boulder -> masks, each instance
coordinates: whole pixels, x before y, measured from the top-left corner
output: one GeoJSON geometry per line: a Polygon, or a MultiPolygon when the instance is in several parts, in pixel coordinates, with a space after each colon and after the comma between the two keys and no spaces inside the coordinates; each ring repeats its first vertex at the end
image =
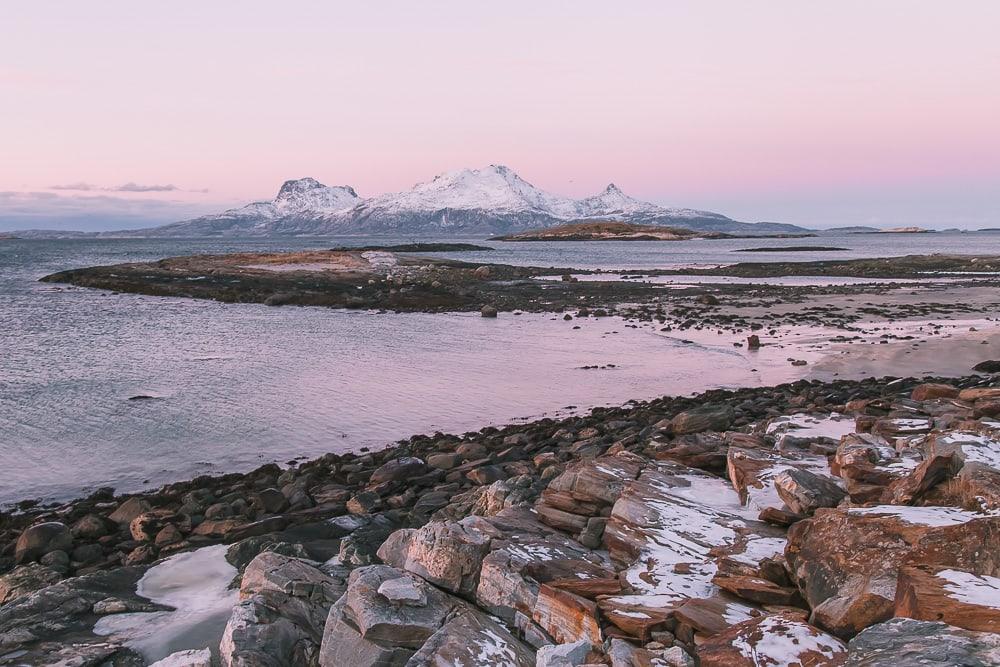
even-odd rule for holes
{"type": "Polygon", "coordinates": [[[952,385],[937,383],[925,383],[914,388],[911,393],[911,398],[916,401],[925,401],[940,398],[950,399],[959,397],[960,390],[952,385]]]}
{"type": "Polygon", "coordinates": [[[457,522],[435,522],[418,529],[401,529],[391,534],[378,550],[378,557],[385,563],[394,567],[411,572],[448,591],[468,597],[474,593],[478,584],[479,574],[483,559],[489,551],[492,527],[480,518],[472,516],[457,522]]]}
{"type": "Polygon", "coordinates": [[[968,631],[941,623],[902,618],[895,618],[866,628],[849,642],[847,664],[851,667],[917,667],[938,666],[987,667],[1000,664],[1000,635],[968,631]]]}
{"type": "Polygon", "coordinates": [[[444,593],[411,574],[395,568],[377,565],[358,568],[351,572],[345,594],[332,606],[326,622],[318,660],[321,667],[339,667],[343,665],[366,667],[401,666],[439,630],[456,609],[465,608],[459,600],[444,593]],[[420,591],[426,602],[422,607],[396,603],[378,592],[385,582],[406,577],[412,586],[420,591]]]}
{"type": "Polygon", "coordinates": [[[114,524],[110,522],[102,516],[94,514],[88,514],[75,522],[70,529],[74,537],[84,539],[97,539],[110,533],[114,529],[114,524]]]}
{"type": "Polygon", "coordinates": [[[937,566],[904,566],[900,572],[896,595],[895,615],[923,620],[942,621],[950,625],[970,630],[1000,633],[1000,578],[937,566]]]}
{"type": "Polygon", "coordinates": [[[130,525],[135,518],[141,514],[149,511],[153,508],[150,503],[144,499],[136,496],[123,501],[108,517],[111,521],[121,525],[130,525]]]}
{"type": "Polygon", "coordinates": [[[960,401],[975,402],[981,400],[994,400],[1000,398],[1000,387],[976,387],[964,389],[960,392],[958,397],[960,401]]]}
{"type": "Polygon", "coordinates": [[[586,663],[593,646],[588,640],[582,639],[575,642],[544,646],[538,649],[535,667],[578,667],[586,663]]]}
{"type": "Polygon", "coordinates": [[[502,665],[506,667],[533,667],[536,663],[535,654],[525,643],[517,639],[509,630],[486,615],[474,609],[463,608],[428,639],[420,649],[406,662],[406,667],[480,667],[486,665],[502,665]]]}
{"type": "Polygon", "coordinates": [[[279,664],[316,664],[325,624],[331,606],[343,593],[345,586],[343,581],[329,576],[317,568],[315,563],[265,550],[253,559],[243,573],[240,591],[241,602],[235,607],[227,625],[220,646],[221,662],[227,667],[279,664]]]}
{"type": "Polygon", "coordinates": [[[760,667],[772,665],[796,665],[814,667],[838,667],[844,664],[847,657],[847,646],[840,640],[808,624],[793,618],[777,615],[756,618],[742,622],[707,640],[697,648],[699,667],[760,667]]]}
{"type": "Polygon", "coordinates": [[[814,513],[816,509],[823,507],[835,507],[846,497],[846,493],[833,479],[802,469],[790,468],[775,476],[774,481],[775,489],[779,497],[793,513],[803,516],[808,516],[814,513]]]}
{"type": "Polygon", "coordinates": [[[939,565],[982,574],[996,574],[996,558],[982,559],[982,553],[1000,553],[1000,517],[989,517],[948,507],[911,507],[886,505],[868,508],[819,509],[813,518],[795,523],[788,532],[788,546],[785,553],[794,581],[812,610],[811,622],[840,637],[849,638],[868,626],[893,617],[900,568],[906,565],[939,565]]]}
{"type": "Polygon", "coordinates": [[[15,548],[15,563],[25,563],[37,560],[46,554],[56,551],[68,552],[72,550],[73,536],[68,527],[64,523],[52,521],[33,525],[23,531],[16,541],[15,548]]]}
{"type": "Polygon", "coordinates": [[[936,486],[953,478],[960,470],[964,464],[957,452],[948,452],[933,455],[921,462],[918,466],[905,476],[892,481],[885,490],[882,497],[882,502],[889,504],[914,504],[936,486]]]}
{"type": "Polygon", "coordinates": [[[650,443],[651,454],[655,459],[672,461],[687,466],[713,472],[723,472],[726,467],[726,460],[729,444],[723,436],[717,433],[705,432],[678,436],[667,442],[655,440],[650,443]]]}
{"type": "Polygon", "coordinates": [[[559,643],[569,643],[583,641],[599,646],[603,640],[595,603],[580,596],[553,587],[546,584],[541,584],[532,616],[535,622],[559,643]]]}
{"type": "Polygon", "coordinates": [[[375,485],[395,481],[404,481],[425,474],[428,470],[428,466],[421,459],[414,457],[403,457],[386,462],[372,473],[369,483],[375,485]]]}
{"type": "Polygon", "coordinates": [[[734,418],[733,409],[727,405],[719,406],[705,406],[682,412],[675,415],[671,422],[673,433],[677,435],[707,431],[725,431],[731,426],[734,418]]]}

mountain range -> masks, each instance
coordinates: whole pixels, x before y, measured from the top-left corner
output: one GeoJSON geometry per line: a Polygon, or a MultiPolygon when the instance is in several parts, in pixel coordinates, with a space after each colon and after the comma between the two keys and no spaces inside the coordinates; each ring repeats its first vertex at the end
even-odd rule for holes
{"type": "Polygon", "coordinates": [[[703,231],[736,232],[748,234],[801,233],[808,230],[791,224],[738,222],[718,213],[682,208],[668,208],[629,197],[612,183],[597,195],[576,200],[553,194],[531,185],[506,166],[493,165],[479,169],[464,169],[441,174],[406,191],[365,199],[350,186],[327,186],[312,178],[285,181],[274,200],[256,202],[219,213],[148,229],[101,234],[107,236],[174,237],[219,236],[300,236],[382,234],[423,236],[503,234],[577,222],[604,220],[682,227],[703,231]]]}

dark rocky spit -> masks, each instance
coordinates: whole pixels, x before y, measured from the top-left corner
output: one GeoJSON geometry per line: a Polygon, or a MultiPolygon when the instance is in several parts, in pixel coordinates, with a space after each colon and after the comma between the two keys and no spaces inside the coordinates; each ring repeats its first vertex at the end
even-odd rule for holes
{"type": "Polygon", "coordinates": [[[818,276],[927,279],[929,273],[947,273],[966,286],[995,286],[1000,280],[1000,258],[934,255],[883,259],[805,262],[743,263],[714,268],[628,272],[480,264],[382,250],[346,249],[292,253],[251,253],[168,258],[156,262],[77,268],[46,276],[41,281],[136,294],[207,299],[228,303],[260,303],[272,306],[318,306],[391,312],[504,312],[567,313],[602,316],[617,314],[636,321],[656,322],[680,328],[715,327],[739,333],[747,329],[786,324],[816,324],[845,328],[861,319],[945,316],[960,313],[994,313],[998,303],[976,304],[950,298],[934,301],[931,293],[941,287],[927,286],[928,299],[923,303],[860,304],[853,309],[823,303],[829,296],[888,295],[914,285],[881,283],[876,284],[791,286],[720,283],[666,286],[636,279],[675,275],[731,276],[735,277],[818,276]],[[776,303],[810,304],[785,315],[769,312],[776,303]],[[577,280],[578,274],[600,274],[609,280],[577,280]],[[731,310],[760,307],[755,316],[731,310]]]}
{"type": "Polygon", "coordinates": [[[301,665],[342,666],[538,665],[887,666],[1000,664],[1000,391],[988,376],[797,383],[632,403],[559,420],[550,419],[459,435],[420,435],[378,452],[323,456],[316,460],[170,484],[150,493],[120,496],[105,488],[72,503],[44,506],[30,502],[0,516],[0,665],[144,666],[151,662],[117,638],[93,634],[96,621],[164,608],[137,593],[138,582],[184,552],[224,543],[239,592],[221,638],[158,663],[160,667],[301,665]]]}

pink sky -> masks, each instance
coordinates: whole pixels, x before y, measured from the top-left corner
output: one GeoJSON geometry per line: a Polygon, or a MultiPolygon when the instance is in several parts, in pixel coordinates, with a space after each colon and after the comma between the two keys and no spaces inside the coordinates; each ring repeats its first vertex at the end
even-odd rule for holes
{"type": "Polygon", "coordinates": [[[364,196],[405,188],[447,169],[503,162],[540,187],[568,195],[590,195],[612,180],[633,196],[664,204],[711,209],[744,220],[774,220],[818,225],[910,222],[940,226],[1000,226],[1000,8],[993,0],[934,3],[917,0],[661,2],[385,2],[371,3],[295,2],[125,3],[16,3],[5,7],[0,30],[0,189],[0,224],[15,192],[20,210],[47,211],[49,195],[81,201],[97,211],[109,201],[125,202],[158,221],[272,196],[283,179],[311,175],[329,184],[351,184],[364,196]],[[125,183],[177,186],[175,191],[137,193],[113,191],[125,183]],[[89,191],[50,190],[52,185],[92,185],[89,191]]]}

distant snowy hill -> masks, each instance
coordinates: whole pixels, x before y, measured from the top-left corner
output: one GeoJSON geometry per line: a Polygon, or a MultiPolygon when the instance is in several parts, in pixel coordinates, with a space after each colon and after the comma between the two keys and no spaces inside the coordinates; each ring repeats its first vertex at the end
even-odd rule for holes
{"type": "Polygon", "coordinates": [[[578,200],[549,193],[528,183],[507,167],[493,165],[480,169],[465,169],[442,174],[403,192],[363,199],[349,186],[326,186],[311,178],[285,181],[274,200],[257,202],[221,213],[150,229],[113,233],[117,236],[282,236],[376,234],[423,235],[502,234],[582,221],[605,220],[686,227],[703,231],[754,233],[796,233],[808,231],[798,226],[775,223],[742,223],[717,213],[680,208],[668,208],[629,197],[613,184],[597,195],[578,200]]]}

